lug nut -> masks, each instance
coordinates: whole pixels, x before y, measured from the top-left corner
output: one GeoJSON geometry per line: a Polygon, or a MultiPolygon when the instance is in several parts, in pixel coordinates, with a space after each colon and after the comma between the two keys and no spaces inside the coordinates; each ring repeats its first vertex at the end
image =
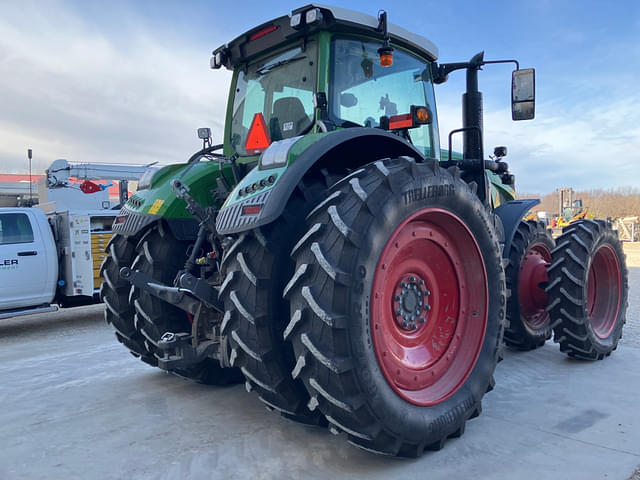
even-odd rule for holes
{"type": "Polygon", "coordinates": [[[406,329],[408,327],[408,323],[405,321],[403,321],[402,326],[402,327],[406,329]]]}
{"type": "Polygon", "coordinates": [[[397,316],[401,316],[402,315],[402,311],[401,310],[397,310],[396,313],[397,316]]]}
{"type": "Polygon", "coordinates": [[[417,320],[422,324],[426,323],[425,322],[425,318],[423,317],[421,317],[417,320]]]}
{"type": "Polygon", "coordinates": [[[409,279],[411,282],[415,282],[416,278],[414,276],[410,276],[409,279]]]}
{"type": "Polygon", "coordinates": [[[403,289],[407,287],[407,284],[405,282],[401,282],[401,286],[403,289]]]}
{"type": "Polygon", "coordinates": [[[424,280],[420,279],[419,278],[418,282],[420,285],[424,285],[424,280]]]}
{"type": "Polygon", "coordinates": [[[423,307],[427,310],[431,310],[431,306],[428,304],[423,307]]]}
{"type": "Polygon", "coordinates": [[[431,292],[427,289],[425,289],[424,294],[426,296],[430,295],[431,292]]]}
{"type": "Polygon", "coordinates": [[[400,301],[401,300],[401,296],[399,295],[395,295],[395,299],[396,301],[400,301]]]}

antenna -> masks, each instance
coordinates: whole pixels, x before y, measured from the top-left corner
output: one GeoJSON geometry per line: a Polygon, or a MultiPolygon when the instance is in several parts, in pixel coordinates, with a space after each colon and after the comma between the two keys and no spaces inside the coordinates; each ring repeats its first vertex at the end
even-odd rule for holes
{"type": "Polygon", "coordinates": [[[32,200],[32,170],[31,166],[32,154],[32,150],[30,147],[27,152],[29,163],[29,206],[32,206],[33,201],[32,200]]]}

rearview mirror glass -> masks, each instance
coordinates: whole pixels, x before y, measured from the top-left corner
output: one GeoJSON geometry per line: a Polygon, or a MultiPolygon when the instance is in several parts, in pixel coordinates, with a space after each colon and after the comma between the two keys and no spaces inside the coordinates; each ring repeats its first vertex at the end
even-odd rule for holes
{"type": "Polygon", "coordinates": [[[513,71],[512,76],[512,119],[516,121],[532,119],[535,117],[535,69],[522,69],[513,71]]]}

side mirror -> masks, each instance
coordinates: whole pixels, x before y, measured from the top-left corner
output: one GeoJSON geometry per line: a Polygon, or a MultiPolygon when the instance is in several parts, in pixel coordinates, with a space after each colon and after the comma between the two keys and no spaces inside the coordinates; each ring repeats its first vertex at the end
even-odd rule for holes
{"type": "Polygon", "coordinates": [[[534,119],[535,115],[535,69],[520,69],[512,72],[512,118],[514,121],[534,119]]]}
{"type": "Polygon", "coordinates": [[[358,101],[357,97],[354,94],[350,93],[344,93],[340,94],[340,105],[346,108],[350,108],[357,105],[358,101]]]}

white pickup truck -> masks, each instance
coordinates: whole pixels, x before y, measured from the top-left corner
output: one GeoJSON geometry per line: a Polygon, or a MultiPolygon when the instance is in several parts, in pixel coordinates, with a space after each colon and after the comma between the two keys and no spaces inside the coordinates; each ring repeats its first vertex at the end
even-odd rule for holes
{"type": "Polygon", "coordinates": [[[0,208],[0,318],[57,310],[54,302],[64,307],[90,303],[97,300],[101,279],[99,273],[100,264],[105,255],[104,251],[111,236],[111,227],[115,214],[112,210],[93,212],[58,212],[47,215],[40,208],[0,208]]]}
{"type": "Polygon", "coordinates": [[[41,179],[38,185],[39,203],[38,208],[0,208],[0,319],[9,317],[57,310],[56,304],[64,307],[87,304],[98,300],[101,281],[100,268],[108,242],[112,235],[111,227],[117,213],[110,201],[108,191],[88,180],[115,180],[119,181],[120,205],[127,201],[128,181],[141,179],[153,166],[80,163],[75,164],[59,158],[46,171],[46,179],[41,179]],[[85,182],[80,185],[70,183],[71,177],[85,182]]]}

